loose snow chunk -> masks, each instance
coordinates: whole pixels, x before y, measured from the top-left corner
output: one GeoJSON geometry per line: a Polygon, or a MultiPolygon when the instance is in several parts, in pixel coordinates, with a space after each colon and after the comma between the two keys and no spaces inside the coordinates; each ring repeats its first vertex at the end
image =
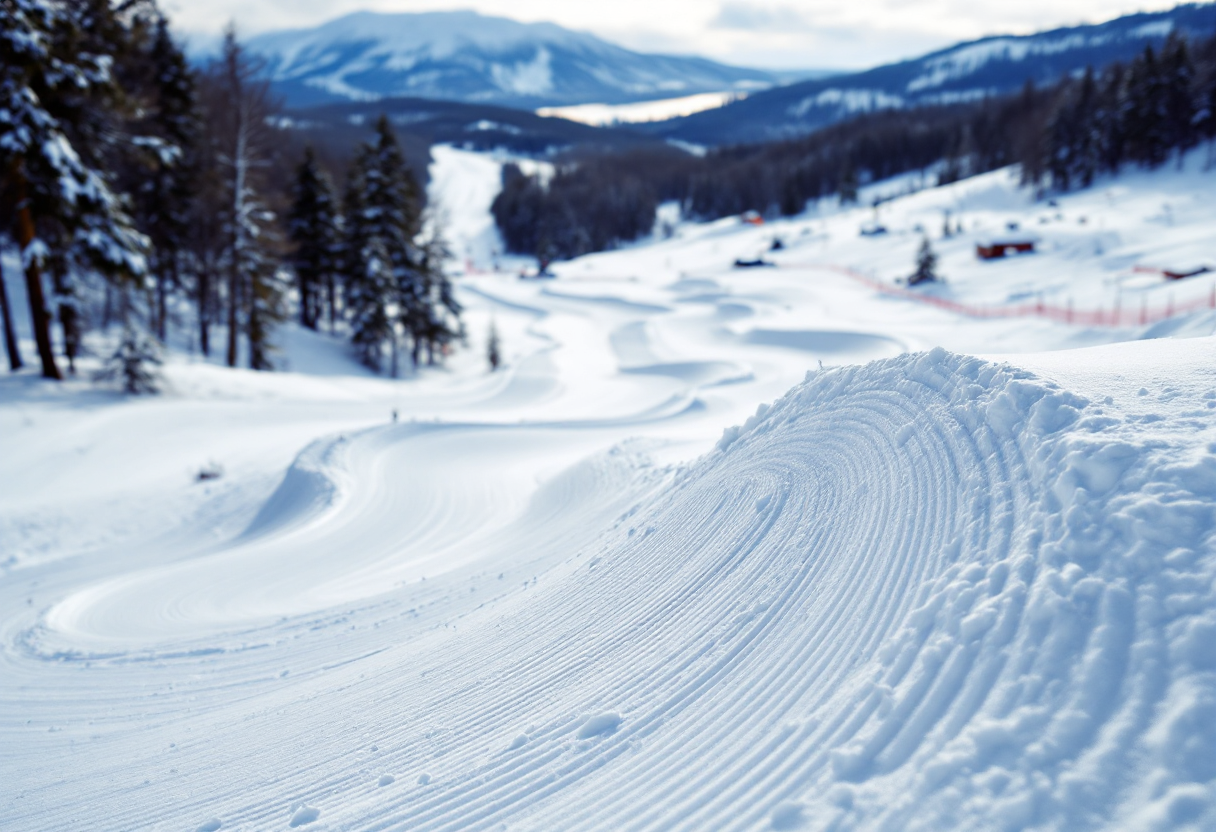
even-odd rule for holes
{"type": "Polygon", "coordinates": [[[218,832],[222,826],[222,821],[217,818],[213,818],[198,826],[196,832],[218,832]]]}
{"type": "Polygon", "coordinates": [[[588,739],[593,737],[611,734],[620,726],[622,719],[617,712],[606,712],[591,717],[583,724],[577,735],[579,739],[588,739]]]}
{"type": "Polygon", "coordinates": [[[804,817],[802,805],[794,802],[782,802],[775,807],[770,816],[770,822],[772,830],[794,830],[799,828],[803,825],[804,817]]]}
{"type": "Polygon", "coordinates": [[[390,785],[395,782],[395,776],[388,774],[382,774],[378,780],[378,787],[385,787],[390,785]]]}
{"type": "Polygon", "coordinates": [[[429,773],[421,773],[417,779],[417,783],[424,786],[430,784],[432,778],[429,773]]]}
{"type": "Polygon", "coordinates": [[[294,828],[311,823],[317,820],[321,813],[319,809],[305,805],[301,805],[293,814],[288,826],[294,828]]]}

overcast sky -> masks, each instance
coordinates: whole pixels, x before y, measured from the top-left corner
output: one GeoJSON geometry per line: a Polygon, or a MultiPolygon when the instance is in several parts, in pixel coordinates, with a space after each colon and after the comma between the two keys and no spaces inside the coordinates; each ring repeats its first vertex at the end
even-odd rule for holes
{"type": "Polygon", "coordinates": [[[1099,22],[1136,11],[1165,9],[1176,5],[1168,0],[777,0],[768,3],[736,0],[616,0],[595,3],[578,0],[162,0],[182,33],[216,33],[231,18],[245,35],[280,28],[309,27],[354,10],[413,11],[464,9],[526,21],[549,21],[595,34],[637,51],[697,54],[738,65],[793,68],[862,68],[923,53],[937,47],[990,34],[1023,33],[1086,22],[1099,22]]]}

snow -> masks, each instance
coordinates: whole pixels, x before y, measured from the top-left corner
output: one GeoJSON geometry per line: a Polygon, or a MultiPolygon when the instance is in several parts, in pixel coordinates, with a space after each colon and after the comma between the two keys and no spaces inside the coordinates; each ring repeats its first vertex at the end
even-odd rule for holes
{"type": "Polygon", "coordinates": [[[662,121],[720,107],[746,96],[736,91],[702,93],[694,95],[619,105],[597,103],[560,107],[547,107],[536,110],[538,115],[563,118],[595,126],[662,121]]]}
{"type": "Polygon", "coordinates": [[[869,112],[874,110],[898,108],[904,106],[905,102],[903,98],[897,95],[892,95],[877,89],[852,89],[828,88],[787,108],[787,114],[794,118],[802,118],[815,108],[834,107],[845,113],[869,112]]]}
{"type": "MultiPolygon", "coordinates": [[[[1029,297],[1081,311],[1116,305],[1159,312],[1211,296],[1216,274],[1170,283],[1134,266],[1214,260],[1212,177],[1199,150],[1180,169],[1130,173],[1046,205],[1019,190],[1010,170],[925,190],[918,174],[863,187],[889,235],[861,237],[875,210],[823,203],[788,221],[679,223],[675,235],[556,265],[556,281],[526,281],[494,269],[488,208],[503,159],[437,147],[431,182],[468,269],[459,282],[472,344],[441,367],[395,382],[357,370],[333,338],[286,328],[280,343],[291,372],[264,374],[221,368],[177,349],[168,357],[165,396],[129,399],[77,379],[56,387],[23,372],[0,380],[0,805],[12,828],[235,829],[1212,829],[1216,820],[1216,312],[1201,310],[1151,323],[1073,323],[1040,315],[961,316],[936,301],[1005,310],[1029,297]],[[974,242],[1015,222],[1041,239],[1037,254],[988,263],[974,259],[974,242]],[[921,237],[929,232],[948,282],[900,295],[921,237]],[[502,337],[506,369],[489,374],[482,354],[491,319],[502,337]],[[733,259],[761,252],[776,268],[733,270],[733,259]],[[965,232],[941,240],[945,211],[965,232]],[[224,475],[199,482],[197,471],[215,462],[224,475]]],[[[10,297],[22,309],[15,264],[4,261],[10,297]]]]}

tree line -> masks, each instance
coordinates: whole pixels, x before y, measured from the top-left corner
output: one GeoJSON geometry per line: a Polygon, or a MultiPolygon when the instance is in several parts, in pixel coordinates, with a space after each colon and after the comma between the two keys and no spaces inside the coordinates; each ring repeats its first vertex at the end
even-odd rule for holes
{"type": "Polygon", "coordinates": [[[1019,163],[1025,185],[1041,190],[1088,186],[1099,173],[1113,173],[1128,165],[1160,166],[1170,155],[1216,139],[1216,36],[1194,45],[1172,34],[1158,51],[1150,47],[1128,65],[1116,64],[1042,88],[1029,83],[1019,93],[967,103],[868,113],[794,140],[712,149],[701,158],[669,147],[650,147],[617,154],[561,159],[552,177],[528,176],[509,164],[504,170],[502,191],[492,209],[509,250],[548,261],[606,249],[651,233],[658,204],[676,200],[688,218],[711,220],[753,211],[766,216],[797,215],[815,200],[835,196],[845,203],[856,202],[860,185],[919,170],[936,185],[1019,163]]]}
{"type": "MultiPolygon", "coordinates": [[[[62,379],[61,359],[73,373],[87,329],[121,325],[122,336],[111,364],[131,391],[153,386],[149,370],[173,326],[187,333],[203,355],[221,354],[230,367],[243,358],[253,370],[274,368],[273,331],[297,308],[301,325],[344,332],[364,363],[396,369],[397,347],[407,348],[414,363],[437,360],[462,333],[455,296],[442,268],[447,253],[436,228],[424,222],[424,196],[386,119],[350,162],[342,200],[336,199],[327,169],[337,166],[299,148],[292,134],[278,126],[279,107],[257,61],[245,52],[230,26],[219,56],[201,68],[190,67],[154,0],[0,0],[0,246],[19,253],[42,376],[62,379]]],[[[0,301],[10,367],[22,367],[13,309],[0,270],[0,301]]]]}

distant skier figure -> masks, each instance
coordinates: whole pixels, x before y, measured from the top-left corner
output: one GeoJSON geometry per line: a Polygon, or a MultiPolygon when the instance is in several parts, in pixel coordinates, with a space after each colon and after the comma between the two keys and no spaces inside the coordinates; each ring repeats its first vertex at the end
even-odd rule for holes
{"type": "Polygon", "coordinates": [[[928,282],[938,281],[938,276],[936,272],[937,256],[933,251],[926,235],[923,239],[917,257],[917,265],[916,272],[908,278],[908,285],[913,286],[928,282]]]}
{"type": "Polygon", "coordinates": [[[391,419],[393,423],[397,423],[399,414],[397,409],[393,409],[391,412],[391,419]]]}

